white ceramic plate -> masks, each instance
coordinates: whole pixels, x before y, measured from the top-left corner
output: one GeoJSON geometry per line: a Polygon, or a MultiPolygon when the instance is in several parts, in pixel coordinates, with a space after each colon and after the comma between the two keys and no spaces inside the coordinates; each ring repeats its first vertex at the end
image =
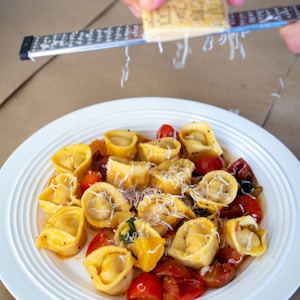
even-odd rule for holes
{"type": "Polygon", "coordinates": [[[83,253],[69,259],[62,260],[48,251],[35,249],[35,240],[45,220],[38,206],[37,197],[54,171],[50,163],[50,156],[61,147],[72,143],[89,142],[95,138],[101,137],[104,131],[120,128],[152,133],[163,123],[169,123],[178,128],[192,121],[205,121],[211,125],[220,144],[237,158],[242,156],[248,161],[264,190],[266,201],[264,208],[264,218],[261,226],[268,229],[268,250],[262,257],[251,260],[248,266],[229,284],[223,288],[205,293],[200,299],[287,299],[299,287],[300,253],[300,212],[299,208],[300,192],[300,166],[298,161],[284,145],[260,127],[233,113],[211,106],[197,102],[165,98],[135,98],[107,102],[82,109],[67,115],[51,123],[34,134],[15,151],[3,166],[0,172],[1,207],[0,214],[1,231],[0,239],[1,243],[0,268],[1,278],[6,286],[17,299],[99,299],[108,298],[95,291],[91,280],[82,265],[83,253]]]}

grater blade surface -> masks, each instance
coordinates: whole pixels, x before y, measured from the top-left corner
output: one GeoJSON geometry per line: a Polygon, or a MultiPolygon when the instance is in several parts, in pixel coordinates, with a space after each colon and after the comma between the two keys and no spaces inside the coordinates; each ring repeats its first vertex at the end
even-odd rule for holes
{"type": "MultiPolygon", "coordinates": [[[[40,36],[28,36],[24,37],[19,54],[21,60],[33,60],[37,57],[58,55],[72,53],[90,51],[143,44],[147,43],[143,37],[143,24],[131,24],[129,25],[115,26],[104,28],[92,29],[80,31],[40,36]]],[[[283,6],[261,9],[229,13],[230,28],[229,32],[239,32],[266,29],[281,27],[289,23],[300,20],[300,3],[299,5],[283,6]]]]}

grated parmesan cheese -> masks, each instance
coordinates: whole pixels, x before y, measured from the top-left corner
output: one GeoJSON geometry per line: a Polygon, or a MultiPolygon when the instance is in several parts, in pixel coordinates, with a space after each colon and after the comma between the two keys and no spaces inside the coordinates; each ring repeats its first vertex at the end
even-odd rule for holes
{"type": "Polygon", "coordinates": [[[125,46],[125,54],[126,60],[125,67],[122,67],[122,72],[121,83],[121,87],[124,88],[125,81],[126,82],[127,82],[129,78],[129,64],[131,59],[129,55],[129,47],[127,46],[125,46]]]}

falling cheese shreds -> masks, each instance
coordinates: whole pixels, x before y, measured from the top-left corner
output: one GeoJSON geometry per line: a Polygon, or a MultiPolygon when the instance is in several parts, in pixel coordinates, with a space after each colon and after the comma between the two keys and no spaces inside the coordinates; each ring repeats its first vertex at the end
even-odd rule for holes
{"type": "Polygon", "coordinates": [[[177,45],[176,57],[173,60],[173,64],[174,68],[179,69],[181,69],[185,67],[186,62],[188,54],[191,54],[192,52],[192,51],[188,44],[188,37],[185,37],[183,43],[183,44],[178,42],[177,45]],[[181,53],[182,51],[182,55],[181,53]]]}
{"type": "Polygon", "coordinates": [[[125,67],[122,68],[121,86],[123,89],[124,87],[124,85],[127,80],[128,82],[129,76],[129,64],[131,59],[129,53],[129,48],[127,45],[125,48],[125,52],[126,60],[125,67]]]}
{"type": "Polygon", "coordinates": [[[160,42],[169,41],[211,34],[225,32],[230,28],[228,17],[227,7],[224,0],[188,0],[184,1],[180,0],[167,0],[159,9],[151,11],[143,10],[142,17],[144,32],[144,39],[148,42],[160,42]]]}

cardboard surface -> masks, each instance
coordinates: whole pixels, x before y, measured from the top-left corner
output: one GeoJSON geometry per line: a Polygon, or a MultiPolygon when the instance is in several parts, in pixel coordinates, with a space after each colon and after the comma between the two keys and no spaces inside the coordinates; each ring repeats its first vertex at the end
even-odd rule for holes
{"type": "MultiPolygon", "coordinates": [[[[124,5],[117,1],[105,1],[91,0],[87,2],[77,1],[57,1],[43,2],[35,0],[29,0],[24,3],[16,0],[3,0],[0,5],[0,34],[7,43],[0,51],[0,137],[1,141],[0,166],[23,141],[41,127],[67,113],[92,104],[121,98],[150,96],[169,97],[190,99],[237,111],[243,116],[268,130],[278,138],[300,159],[299,118],[300,104],[300,61],[298,57],[290,53],[279,36],[277,30],[252,32],[243,36],[239,35],[239,45],[235,39],[231,41],[237,49],[233,53],[228,40],[222,47],[219,35],[214,38],[213,45],[205,38],[197,38],[189,41],[189,51],[184,68],[176,69],[173,62],[181,60],[185,41],[163,43],[161,48],[156,44],[143,45],[130,47],[127,55],[125,48],[121,48],[38,59],[34,63],[30,61],[19,61],[18,56],[20,42],[25,35],[40,35],[78,30],[87,26],[95,28],[121,24],[130,24],[139,22],[124,5]],[[122,85],[122,73],[129,58],[128,80],[122,85]]],[[[242,9],[247,9],[280,5],[283,1],[266,1],[251,0],[242,9]]],[[[4,287],[0,284],[0,299],[12,299],[4,287]]],[[[296,3],[298,1],[285,1],[284,5],[296,3]]],[[[300,299],[299,293],[292,299],[300,299]]]]}
{"type": "Polygon", "coordinates": [[[48,1],[28,0],[24,1],[16,0],[2,0],[0,3],[0,35],[2,40],[0,52],[0,80],[1,84],[0,95],[0,104],[5,101],[8,97],[52,58],[42,58],[38,60],[33,64],[31,61],[21,62],[19,59],[19,52],[22,41],[25,36],[31,35],[35,36],[80,30],[84,28],[91,22],[98,17],[115,1],[111,0],[89,0],[88,5],[78,0],[70,0],[62,1],[56,0],[48,1]]]}

